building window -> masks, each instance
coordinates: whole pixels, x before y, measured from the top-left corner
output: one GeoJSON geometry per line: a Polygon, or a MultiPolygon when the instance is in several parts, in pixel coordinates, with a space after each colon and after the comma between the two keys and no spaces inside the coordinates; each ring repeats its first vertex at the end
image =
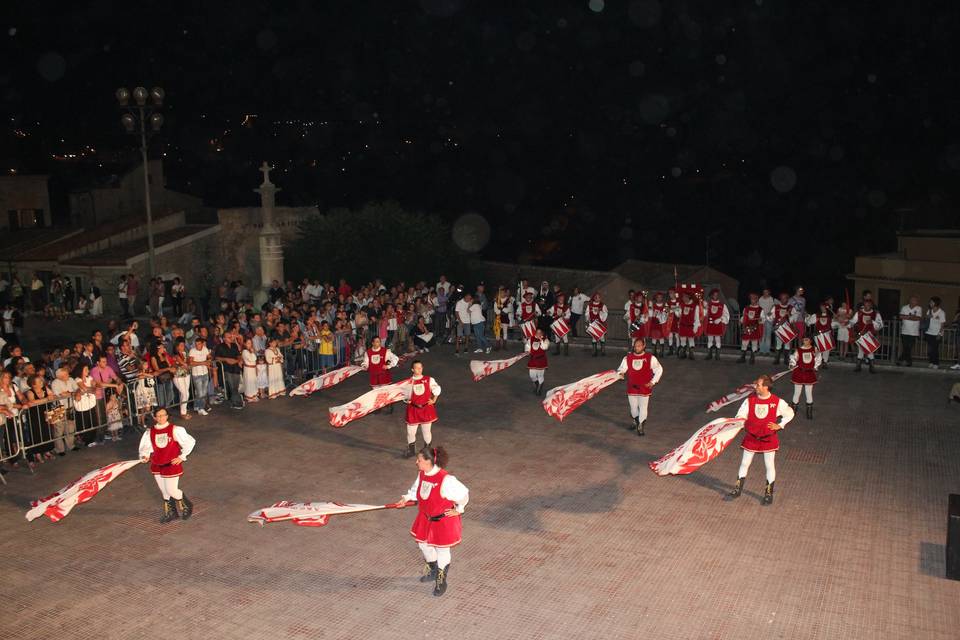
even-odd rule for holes
{"type": "Polygon", "coordinates": [[[11,230],[40,227],[44,227],[44,218],[42,209],[19,209],[15,210],[8,210],[9,228],[11,230]]]}
{"type": "Polygon", "coordinates": [[[900,290],[880,288],[878,291],[878,302],[877,307],[884,319],[889,320],[898,315],[900,307],[900,298],[901,294],[900,290]]]}

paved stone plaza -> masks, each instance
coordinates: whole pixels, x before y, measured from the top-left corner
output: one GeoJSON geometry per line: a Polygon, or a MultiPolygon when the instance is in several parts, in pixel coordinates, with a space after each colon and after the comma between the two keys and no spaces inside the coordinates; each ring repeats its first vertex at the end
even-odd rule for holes
{"type": "MultiPolygon", "coordinates": [[[[657,478],[646,466],[708,421],[704,405],[771,366],[667,359],[643,440],[623,428],[629,421],[622,387],[609,388],[561,424],[546,415],[532,392],[523,363],[478,383],[471,382],[466,360],[441,349],[424,357],[427,370],[444,385],[435,435],[451,452],[450,468],[472,491],[464,523],[464,543],[453,552],[449,592],[437,599],[417,579],[423,562],[408,533],[414,509],[337,517],[325,528],[248,524],[246,514],[280,499],[381,503],[395,501],[416,477],[413,462],[401,459],[403,414],[369,416],[338,431],[327,425],[326,410],[367,390],[362,374],[319,396],[257,403],[241,413],[224,408],[186,425],[199,441],[181,485],[197,505],[193,520],[159,525],[159,492],[144,466],[134,469],[60,523],[24,520],[27,503],[99,465],[134,457],[137,438],[129,435],[120,445],[93,449],[42,466],[35,475],[11,472],[0,503],[3,596],[0,600],[0,638],[415,638],[831,639],[882,638],[954,639],[960,636],[960,584],[943,577],[947,494],[960,492],[960,410],[945,404],[951,376],[883,368],[876,376],[832,365],[817,388],[817,419],[807,422],[801,412],[782,437],[775,505],[762,508],[763,463],[755,459],[744,496],[732,504],[722,500],[735,477],[741,451],[736,445],[693,476],[657,478]]],[[[617,365],[622,352],[597,360],[578,348],[567,358],[551,356],[547,388],[617,365]]],[[[793,387],[783,380],[773,389],[785,396],[793,387]]]]}

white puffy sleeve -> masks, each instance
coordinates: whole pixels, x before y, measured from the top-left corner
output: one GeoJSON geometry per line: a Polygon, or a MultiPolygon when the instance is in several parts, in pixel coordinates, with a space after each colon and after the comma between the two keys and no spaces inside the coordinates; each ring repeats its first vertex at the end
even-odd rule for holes
{"type": "MultiPolygon", "coordinates": [[[[789,356],[789,367],[793,368],[797,366],[798,361],[797,352],[795,349],[789,356]]],[[[819,359],[819,354],[818,357],[819,359]]]]}
{"type": "Polygon", "coordinates": [[[777,410],[777,415],[783,419],[778,423],[782,426],[786,426],[794,417],[795,413],[792,407],[784,400],[780,398],[777,410]]]}
{"type": "Polygon", "coordinates": [[[816,322],[817,317],[815,314],[811,314],[806,316],[805,323],[807,325],[813,326],[816,322]]]}
{"type": "Polygon", "coordinates": [[[399,361],[398,356],[391,351],[392,350],[387,349],[385,358],[386,362],[387,368],[392,368],[398,365],[399,361]]]}
{"type": "Polygon", "coordinates": [[[874,321],[874,327],[877,332],[883,329],[884,323],[881,314],[877,311],[874,321]]]}
{"type": "Polygon", "coordinates": [[[820,351],[816,351],[815,356],[815,369],[819,369],[821,367],[822,363],[822,355],[820,351]]]}
{"type": "Polygon", "coordinates": [[[652,386],[658,383],[663,373],[663,369],[659,361],[655,356],[651,356],[651,369],[653,372],[653,377],[650,383],[652,386]]]}
{"type": "Polygon", "coordinates": [[[141,438],[138,449],[139,457],[144,458],[148,457],[152,454],[153,450],[152,442],[150,436],[150,430],[146,428],[141,438]]]}
{"type": "Polygon", "coordinates": [[[725,303],[723,306],[723,310],[720,322],[725,325],[729,324],[730,320],[730,313],[729,308],[725,303]]]}
{"type": "Polygon", "coordinates": [[[608,315],[608,309],[606,305],[601,306],[600,315],[599,313],[601,322],[606,322],[608,315]]]}
{"type": "Polygon", "coordinates": [[[531,346],[532,344],[530,340],[525,340],[524,343],[524,351],[528,353],[531,351],[531,346]]]}
{"type": "Polygon", "coordinates": [[[418,475],[411,486],[405,494],[403,494],[402,499],[404,501],[417,501],[417,492],[419,481],[419,475],[418,475]]]}
{"type": "Polygon", "coordinates": [[[434,397],[438,397],[441,392],[441,387],[437,382],[435,378],[431,377],[430,380],[430,387],[431,393],[434,397]]]}
{"type": "Polygon", "coordinates": [[[180,458],[185,461],[194,448],[196,443],[196,440],[188,434],[184,427],[174,426],[173,431],[173,439],[179,444],[181,448],[180,458]]]}
{"type": "Polygon", "coordinates": [[[739,408],[735,417],[738,418],[744,418],[744,419],[748,417],[749,409],[749,399],[744,400],[739,408]]]}
{"type": "Polygon", "coordinates": [[[624,375],[627,371],[627,358],[625,355],[621,362],[616,371],[620,375],[624,375]]]}
{"type": "Polygon", "coordinates": [[[442,483],[440,489],[441,497],[454,502],[456,510],[462,514],[466,505],[469,500],[469,490],[454,476],[448,473],[442,483]]]}

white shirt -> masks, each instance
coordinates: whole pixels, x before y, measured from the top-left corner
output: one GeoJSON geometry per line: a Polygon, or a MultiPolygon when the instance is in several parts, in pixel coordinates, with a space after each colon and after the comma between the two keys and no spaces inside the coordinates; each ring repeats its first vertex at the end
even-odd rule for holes
{"type": "MultiPolygon", "coordinates": [[[[193,361],[200,362],[210,360],[210,351],[205,345],[202,349],[192,348],[188,353],[188,359],[193,361]]],[[[190,369],[193,376],[202,376],[209,375],[209,371],[205,365],[195,365],[190,369]]]]}
{"type": "MultiPolygon", "coordinates": [[[[97,401],[95,393],[91,391],[82,392],[79,400],[75,400],[74,405],[75,410],[80,411],[85,411],[93,409],[96,405],[97,401]]],[[[93,389],[94,385],[93,377],[89,376],[83,381],[85,387],[88,389],[93,389]]],[[[79,387],[79,377],[73,381],[79,387]]]]}
{"type": "MultiPolygon", "coordinates": [[[[787,402],[780,398],[776,411],[774,416],[770,416],[770,421],[776,421],[776,417],[780,415],[781,419],[779,423],[782,427],[789,423],[794,417],[794,411],[787,402]]],[[[736,418],[748,418],[749,412],[749,398],[744,400],[737,412],[736,418]]]]}
{"type": "Polygon", "coordinates": [[[438,292],[442,290],[449,295],[451,288],[451,283],[447,281],[448,282],[438,282],[435,288],[438,292]]]}
{"type": "MultiPolygon", "coordinates": [[[[137,336],[135,332],[129,334],[131,347],[135,349],[139,349],[140,344],[137,336]]],[[[118,345],[121,338],[127,334],[126,330],[114,336],[110,341],[113,345],[118,345]]]]}
{"type": "MultiPolygon", "coordinates": [[[[56,378],[51,382],[51,389],[54,395],[59,396],[68,393],[73,393],[79,389],[75,380],[69,377],[66,381],[56,378]]],[[[62,406],[67,407],[69,400],[68,398],[63,398],[60,402],[62,406]]]]}
{"type": "Polygon", "coordinates": [[[581,292],[571,297],[570,302],[572,314],[583,315],[585,304],[589,302],[591,298],[583,293],[581,292]]]}
{"type": "Polygon", "coordinates": [[[471,316],[468,303],[463,298],[455,304],[455,312],[459,321],[463,324],[471,324],[471,316]]]}
{"type": "MultiPolygon", "coordinates": [[[[8,367],[10,363],[13,359],[13,357],[11,357],[4,360],[3,365],[4,368],[8,367]]],[[[23,363],[29,363],[31,360],[27,357],[22,355],[20,356],[21,358],[23,363]]]]}
{"type": "MultiPolygon", "coordinates": [[[[439,397],[441,392],[441,388],[434,377],[430,377],[430,389],[432,397],[439,397]]],[[[423,376],[420,376],[419,378],[411,376],[410,381],[414,383],[418,382],[422,380],[423,376]]],[[[408,393],[407,400],[409,400],[413,385],[411,384],[407,393],[408,393]]]]}
{"type": "MultiPolygon", "coordinates": [[[[181,451],[179,455],[182,461],[186,461],[187,457],[195,447],[196,441],[193,437],[189,435],[183,427],[177,426],[173,426],[173,439],[180,445],[181,451]]],[[[150,436],[150,431],[149,429],[144,432],[140,442],[138,451],[141,458],[149,457],[153,452],[152,440],[150,436]]],[[[168,423],[161,425],[155,425],[160,428],[166,427],[168,423]]]]}
{"type": "Polygon", "coordinates": [[[902,320],[901,334],[909,336],[919,336],[919,330],[920,320],[923,316],[923,309],[918,305],[915,306],[905,305],[900,309],[900,315],[905,316],[916,316],[916,320],[902,320]]]}
{"type": "Polygon", "coordinates": [[[929,324],[926,331],[926,335],[938,336],[942,336],[943,330],[943,326],[946,322],[946,315],[942,308],[939,308],[935,310],[929,309],[927,313],[929,324]]]}
{"type": "MultiPolygon", "coordinates": [[[[386,352],[384,356],[385,368],[389,369],[395,367],[399,363],[399,359],[390,349],[386,349],[386,352]]],[[[371,353],[369,350],[364,353],[364,359],[361,367],[365,370],[369,370],[371,353]]]]}
{"type": "Polygon", "coordinates": [[[773,307],[776,302],[775,298],[772,296],[761,296],[758,301],[758,305],[760,306],[763,311],[764,317],[768,316],[770,311],[773,307]]]}
{"type": "Polygon", "coordinates": [[[485,319],[481,305],[477,302],[473,302],[469,307],[469,316],[471,324],[484,323],[485,319]]]}
{"type": "MultiPolygon", "coordinates": [[[[455,507],[458,512],[462,514],[469,500],[469,490],[454,476],[448,473],[442,482],[440,489],[440,496],[455,503],[455,507]]],[[[419,473],[408,491],[401,498],[406,501],[418,499],[417,493],[420,483],[419,473]]],[[[430,471],[424,472],[425,477],[430,477],[436,475],[440,470],[439,465],[434,465],[430,471]]]]}
{"type": "MultiPolygon", "coordinates": [[[[815,350],[814,363],[814,370],[818,370],[822,364],[822,356],[820,350],[815,350]]],[[[798,351],[794,350],[791,354],[789,358],[789,366],[792,368],[798,366],[798,351]]]]}

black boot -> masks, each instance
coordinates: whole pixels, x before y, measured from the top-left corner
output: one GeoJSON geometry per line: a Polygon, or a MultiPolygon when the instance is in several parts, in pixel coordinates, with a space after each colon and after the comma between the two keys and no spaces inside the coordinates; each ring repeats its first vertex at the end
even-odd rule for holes
{"type": "Polygon", "coordinates": [[[631,431],[635,431],[639,430],[640,426],[640,422],[638,417],[634,417],[632,426],[627,427],[627,429],[631,431]]]}
{"type": "Polygon", "coordinates": [[[678,347],[677,352],[678,359],[685,359],[686,357],[686,347],[678,347]]]}
{"type": "Polygon", "coordinates": [[[424,583],[435,582],[436,580],[438,568],[438,563],[435,561],[426,563],[427,573],[419,578],[419,582],[424,583]]]}
{"type": "Polygon", "coordinates": [[[164,524],[177,518],[176,504],[173,498],[163,500],[162,505],[162,511],[159,523],[164,524]]]}
{"type": "Polygon", "coordinates": [[[871,374],[875,374],[876,372],[874,368],[874,362],[873,358],[868,360],[869,371],[871,374]]]}
{"type": "Polygon", "coordinates": [[[539,383],[535,381],[533,383],[533,391],[535,395],[539,395],[539,383]]]}
{"type": "Polygon", "coordinates": [[[690,360],[695,360],[695,358],[694,347],[688,347],[686,348],[687,354],[687,358],[690,360]]]}
{"type": "Polygon", "coordinates": [[[537,384],[537,388],[536,393],[538,396],[542,394],[543,387],[543,383],[542,382],[538,382],[537,384]]]}
{"type": "Polygon", "coordinates": [[[774,483],[767,483],[764,491],[764,495],[761,503],[765,506],[772,504],[773,502],[774,483]]]}
{"type": "Polygon", "coordinates": [[[813,404],[808,403],[806,406],[806,418],[810,420],[814,419],[813,418],[813,404]]]}
{"type": "Polygon", "coordinates": [[[601,356],[605,356],[605,342],[601,342],[600,345],[600,354],[601,356]]]}
{"type": "Polygon", "coordinates": [[[720,356],[721,348],[719,347],[715,347],[714,359],[718,361],[720,360],[720,356]]]}
{"type": "Polygon", "coordinates": [[[409,443],[405,452],[404,455],[405,458],[413,458],[416,454],[416,443],[409,443]]]}
{"type": "Polygon", "coordinates": [[[554,355],[559,355],[560,353],[561,345],[560,347],[560,342],[557,342],[555,348],[554,355]]]}
{"type": "Polygon", "coordinates": [[[862,365],[862,361],[861,359],[857,359],[856,367],[855,368],[855,372],[860,372],[861,370],[862,365]]]}
{"type": "Polygon", "coordinates": [[[713,347],[708,347],[708,349],[707,353],[705,357],[705,360],[711,360],[713,356],[713,347]]]}
{"type": "Polygon", "coordinates": [[[443,568],[438,568],[435,580],[435,587],[433,593],[434,596],[441,596],[446,592],[447,586],[447,579],[450,568],[450,564],[443,568]]]}
{"type": "Polygon", "coordinates": [[[641,437],[645,435],[644,427],[646,420],[643,421],[638,423],[637,430],[637,435],[641,437]]]}
{"type": "Polygon", "coordinates": [[[669,350],[667,355],[673,355],[674,353],[674,347],[672,344],[669,346],[669,350]]]}
{"type": "Polygon", "coordinates": [[[750,355],[750,364],[755,364],[755,353],[751,348],[750,355]]]}
{"type": "Polygon", "coordinates": [[[728,500],[732,500],[738,498],[742,493],[745,482],[745,477],[739,477],[736,482],[733,489],[728,493],[726,497],[728,500]]]}
{"type": "Polygon", "coordinates": [[[795,412],[798,405],[798,403],[794,402],[789,402],[789,405],[795,412]]]}
{"type": "Polygon", "coordinates": [[[193,504],[184,493],[181,499],[176,500],[176,506],[181,519],[185,520],[189,519],[193,511],[193,504]]]}
{"type": "Polygon", "coordinates": [[[592,357],[597,357],[598,355],[598,345],[595,341],[595,343],[593,343],[593,350],[592,357]]]}
{"type": "Polygon", "coordinates": [[[563,347],[564,353],[565,356],[569,356],[569,343],[564,343],[563,347]]]}
{"type": "Polygon", "coordinates": [[[773,364],[777,365],[780,361],[781,355],[782,350],[777,350],[775,356],[775,358],[773,364]]]}
{"type": "Polygon", "coordinates": [[[745,363],[746,361],[746,352],[745,350],[741,350],[741,354],[739,360],[738,358],[737,363],[745,363]]]}

